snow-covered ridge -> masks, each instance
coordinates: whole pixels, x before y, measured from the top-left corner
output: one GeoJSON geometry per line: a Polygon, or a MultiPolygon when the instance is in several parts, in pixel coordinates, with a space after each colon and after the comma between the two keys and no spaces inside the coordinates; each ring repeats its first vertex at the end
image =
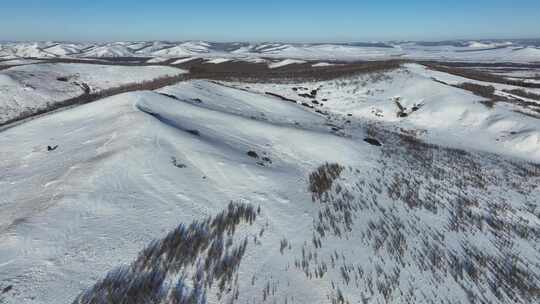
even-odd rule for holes
{"type": "Polygon", "coordinates": [[[0,124],[22,116],[25,116],[54,105],[56,103],[85,94],[94,93],[119,86],[147,81],[162,77],[187,73],[183,70],[165,66],[120,66],[85,64],[49,63],[43,64],[30,64],[13,67],[6,70],[0,71],[0,124]]]}
{"type": "Polygon", "coordinates": [[[540,61],[540,42],[533,40],[527,41],[523,40],[499,41],[477,40],[479,41],[453,41],[436,43],[412,42],[364,43],[334,44],[330,43],[324,44],[270,43],[215,43],[202,41],[170,42],[159,41],[151,42],[74,43],[52,42],[20,43],[0,43],[0,58],[27,58],[32,57],[43,58],[66,57],[91,58],[100,57],[104,58],[125,57],[162,57],[173,58],[193,56],[209,58],[236,58],[255,57],[291,59],[322,60],[338,60],[345,61],[398,58],[445,60],[531,62],[540,61]]]}

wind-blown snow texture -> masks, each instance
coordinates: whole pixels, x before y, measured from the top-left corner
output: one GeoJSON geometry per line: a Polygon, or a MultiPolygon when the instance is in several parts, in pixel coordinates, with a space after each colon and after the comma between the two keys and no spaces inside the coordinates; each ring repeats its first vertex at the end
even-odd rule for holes
{"type": "Polygon", "coordinates": [[[116,285],[115,297],[124,290],[137,298],[129,303],[182,303],[188,301],[223,303],[532,303],[540,301],[540,198],[539,133],[537,119],[513,111],[519,106],[498,101],[491,109],[479,102],[483,99],[455,86],[463,79],[411,63],[397,70],[328,81],[288,84],[231,83],[191,80],[157,90],[126,93],[35,119],[0,133],[0,303],[107,303],[93,300],[116,285]]]}

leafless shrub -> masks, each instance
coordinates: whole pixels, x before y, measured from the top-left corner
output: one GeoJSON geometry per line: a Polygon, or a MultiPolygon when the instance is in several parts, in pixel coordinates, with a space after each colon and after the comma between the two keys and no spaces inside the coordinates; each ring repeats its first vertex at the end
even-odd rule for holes
{"type": "Polygon", "coordinates": [[[99,282],[91,289],[83,293],[79,297],[74,303],[86,303],[99,304],[112,303],[116,304],[149,303],[159,303],[164,300],[167,295],[165,291],[162,287],[165,279],[165,273],[158,270],[147,272],[138,272],[130,267],[121,267],[110,272],[104,279],[99,282]]]}
{"type": "Polygon", "coordinates": [[[339,176],[344,168],[340,165],[335,163],[332,164],[326,163],[321,166],[315,171],[310,174],[309,179],[309,189],[313,194],[312,199],[314,201],[321,198],[322,195],[331,188],[333,183],[339,176]]]}
{"type": "Polygon", "coordinates": [[[280,253],[283,255],[284,250],[289,246],[290,246],[288,240],[285,238],[283,238],[280,242],[280,253]]]}
{"type": "Polygon", "coordinates": [[[346,299],[341,290],[341,289],[338,288],[336,292],[333,295],[332,293],[331,300],[330,298],[332,304],[349,304],[350,302],[346,299]]]}

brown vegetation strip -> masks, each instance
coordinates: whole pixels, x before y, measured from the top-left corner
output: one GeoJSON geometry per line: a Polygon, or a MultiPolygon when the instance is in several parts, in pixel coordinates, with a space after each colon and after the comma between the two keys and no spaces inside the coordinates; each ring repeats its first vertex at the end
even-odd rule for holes
{"type": "MultiPolygon", "coordinates": [[[[514,104],[526,108],[535,112],[540,113],[540,104],[535,102],[526,101],[520,98],[509,96],[509,97],[497,95],[495,93],[496,89],[492,86],[486,86],[473,83],[464,82],[458,85],[453,86],[459,88],[469,91],[478,96],[486,98],[487,100],[482,101],[482,103],[490,108],[494,106],[495,102],[499,101],[514,104]]],[[[536,100],[540,100],[540,95],[532,93],[519,89],[515,89],[513,90],[503,90],[503,92],[509,93],[519,97],[532,99],[536,100]]],[[[524,111],[519,113],[525,113],[524,111]]]]}
{"type": "Polygon", "coordinates": [[[509,85],[530,88],[540,88],[540,83],[533,83],[516,80],[510,80],[502,76],[491,74],[476,70],[470,69],[459,68],[446,65],[446,63],[442,64],[428,63],[425,62],[422,64],[431,69],[450,74],[470,79],[479,81],[496,83],[509,85]]]}
{"type": "Polygon", "coordinates": [[[536,94],[531,92],[529,92],[519,89],[514,89],[512,90],[502,90],[507,93],[508,93],[525,98],[540,101],[540,94],[536,94]]]}
{"type": "Polygon", "coordinates": [[[536,69],[540,68],[540,63],[536,62],[528,63],[521,63],[503,62],[485,63],[487,62],[482,63],[478,62],[449,62],[427,61],[419,61],[420,64],[429,65],[443,65],[449,67],[453,67],[470,68],[474,67],[497,68],[501,67],[516,68],[521,68],[536,69]]]}
{"type": "Polygon", "coordinates": [[[195,61],[191,61],[178,67],[189,68],[191,74],[193,78],[201,78],[206,79],[251,82],[272,82],[285,83],[293,81],[316,81],[327,80],[354,75],[388,71],[396,69],[400,67],[404,61],[392,60],[388,61],[376,61],[352,63],[323,67],[312,67],[312,63],[297,64],[274,69],[270,69],[266,64],[242,62],[227,62],[220,64],[207,64],[195,61]]]}

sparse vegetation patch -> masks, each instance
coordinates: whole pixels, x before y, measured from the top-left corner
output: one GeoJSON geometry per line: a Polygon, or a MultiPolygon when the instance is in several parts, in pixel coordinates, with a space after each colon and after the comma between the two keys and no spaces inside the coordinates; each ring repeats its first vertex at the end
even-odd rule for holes
{"type": "Polygon", "coordinates": [[[150,245],[140,252],[135,261],[129,265],[120,267],[108,273],[106,277],[84,292],[79,295],[73,303],[80,304],[159,304],[206,303],[207,295],[211,290],[215,290],[218,298],[233,302],[238,296],[238,281],[235,277],[243,256],[246,251],[248,244],[247,238],[240,240],[235,240],[234,235],[240,224],[244,223],[251,224],[255,221],[258,213],[254,207],[248,204],[231,202],[226,210],[215,216],[202,221],[195,221],[188,225],[181,224],[162,239],[154,241],[150,245]]]}
{"type": "Polygon", "coordinates": [[[390,141],[395,144],[382,146],[381,167],[365,173],[350,167],[335,167],[325,164],[312,173],[314,180],[333,181],[323,183],[324,195],[313,197],[321,202],[319,212],[314,218],[312,241],[302,244],[301,252],[295,259],[295,268],[304,273],[307,279],[333,278],[328,296],[334,303],[350,303],[351,294],[383,303],[410,303],[429,302],[434,299],[432,291],[439,291],[441,300],[447,298],[456,303],[484,302],[507,303],[531,303],[540,301],[540,270],[534,256],[525,252],[538,250],[537,242],[540,238],[540,226],[529,219],[540,217],[533,198],[528,194],[539,190],[540,166],[532,163],[504,161],[495,155],[472,153],[425,143],[410,135],[398,134],[371,128],[370,134],[390,141]],[[421,278],[423,288],[417,288],[416,278],[421,278]],[[359,251],[368,261],[358,260],[359,251]],[[455,295],[462,295],[464,301],[457,299],[455,295]],[[328,170],[336,173],[326,176],[328,170]],[[355,241],[355,247],[346,246],[355,241]],[[342,246],[337,245],[339,240],[343,241],[342,246]]]}

